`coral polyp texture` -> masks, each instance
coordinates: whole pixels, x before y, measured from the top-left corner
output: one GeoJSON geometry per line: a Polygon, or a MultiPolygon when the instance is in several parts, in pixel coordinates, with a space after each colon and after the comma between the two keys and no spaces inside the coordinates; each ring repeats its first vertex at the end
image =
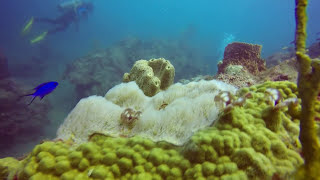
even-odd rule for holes
{"type": "Polygon", "coordinates": [[[81,100],[71,112],[60,127],[58,131],[58,138],[66,140],[73,136],[77,144],[86,142],[89,136],[94,133],[100,133],[117,137],[123,136],[130,137],[136,135],[150,139],[154,141],[166,141],[177,145],[181,145],[187,141],[194,132],[210,125],[217,119],[218,113],[222,110],[214,99],[221,91],[235,93],[237,88],[219,81],[208,81],[192,82],[185,85],[178,83],[171,86],[166,90],[160,92],[152,97],[145,96],[135,82],[123,83],[109,90],[104,97],[98,96],[91,96],[81,100]]]}
{"type": "Polygon", "coordinates": [[[230,65],[240,65],[251,74],[259,74],[259,72],[264,71],[266,68],[265,61],[260,57],[262,46],[260,45],[251,44],[238,42],[233,42],[235,43],[228,44],[224,52],[224,57],[222,61],[218,66],[218,74],[223,73],[225,73],[225,69],[230,65]]]}
{"type": "Polygon", "coordinates": [[[123,77],[123,82],[126,82],[135,81],[142,90],[144,94],[151,97],[162,90],[166,90],[174,82],[175,70],[173,66],[169,61],[164,59],[165,58],[160,58],[158,59],[142,60],[136,61],[131,70],[130,73],[125,73],[123,77]]]}
{"type": "MultiPolygon", "coordinates": [[[[278,104],[289,102],[290,98],[299,102],[297,98],[297,88],[294,83],[286,82],[266,82],[266,83],[242,89],[238,91],[234,102],[228,105],[221,115],[220,119],[211,126],[198,131],[187,141],[181,146],[176,146],[164,141],[155,142],[147,138],[136,136],[130,138],[122,137],[111,137],[96,133],[92,134],[86,143],[79,145],[73,145],[64,141],[48,141],[36,146],[28,156],[21,161],[10,159],[0,159],[0,174],[2,178],[36,179],[191,179],[291,179],[294,172],[303,162],[299,154],[300,147],[298,139],[299,129],[297,120],[300,114],[300,105],[296,103],[286,106],[278,104]],[[247,98],[241,103],[236,103],[238,98],[247,98]]],[[[100,114],[92,114],[87,111],[92,116],[99,118],[100,114]]],[[[97,126],[103,125],[98,122],[97,126]]]]}

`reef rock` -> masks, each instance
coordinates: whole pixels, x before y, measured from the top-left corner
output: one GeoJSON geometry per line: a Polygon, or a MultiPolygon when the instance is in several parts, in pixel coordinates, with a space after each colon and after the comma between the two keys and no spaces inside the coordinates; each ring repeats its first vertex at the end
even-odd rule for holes
{"type": "Polygon", "coordinates": [[[39,138],[43,133],[44,128],[48,123],[49,121],[47,116],[50,106],[49,102],[45,99],[40,102],[35,100],[32,105],[28,106],[27,105],[30,101],[29,97],[24,97],[19,100],[19,96],[30,93],[25,91],[24,89],[32,89],[32,88],[20,84],[11,79],[6,78],[0,81],[0,147],[0,154],[4,155],[8,153],[10,154],[14,154],[14,152],[10,152],[11,147],[27,141],[32,141],[39,138]]]}
{"type": "Polygon", "coordinates": [[[157,59],[151,59],[148,61],[144,60],[140,60],[136,62],[130,72],[131,73],[125,73],[123,77],[123,82],[126,82],[135,81],[146,96],[153,96],[161,90],[166,90],[169,86],[173,84],[174,80],[175,70],[173,66],[170,62],[170,61],[164,59],[164,58],[161,58],[157,59]]]}
{"type": "Polygon", "coordinates": [[[254,75],[258,74],[266,69],[265,62],[260,56],[262,46],[260,45],[249,44],[247,43],[236,42],[229,44],[225,49],[224,53],[224,57],[221,63],[218,64],[218,74],[223,73],[225,73],[225,69],[230,65],[240,65],[246,70],[250,73],[254,75]]]}

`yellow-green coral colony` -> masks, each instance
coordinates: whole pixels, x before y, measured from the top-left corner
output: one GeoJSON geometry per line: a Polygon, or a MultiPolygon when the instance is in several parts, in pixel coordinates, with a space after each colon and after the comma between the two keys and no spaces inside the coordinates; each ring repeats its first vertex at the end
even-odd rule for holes
{"type": "Polygon", "coordinates": [[[77,147],[68,145],[63,142],[45,142],[35,147],[28,157],[18,163],[10,163],[10,160],[0,159],[0,173],[2,177],[17,175],[19,179],[130,179],[259,179],[269,179],[273,177],[283,179],[290,179],[295,171],[303,162],[298,152],[300,148],[298,143],[299,127],[296,118],[300,110],[299,105],[293,109],[287,108],[280,108],[275,118],[270,118],[271,108],[265,95],[268,88],[278,89],[284,100],[288,98],[297,98],[297,88],[294,83],[286,82],[267,82],[263,84],[239,90],[236,97],[240,97],[249,92],[253,95],[241,106],[235,105],[221,115],[220,119],[210,127],[196,132],[187,143],[182,146],[175,146],[165,142],[154,143],[150,140],[139,137],[125,138],[113,138],[98,134],[93,135],[87,143],[82,144],[77,147]]]}

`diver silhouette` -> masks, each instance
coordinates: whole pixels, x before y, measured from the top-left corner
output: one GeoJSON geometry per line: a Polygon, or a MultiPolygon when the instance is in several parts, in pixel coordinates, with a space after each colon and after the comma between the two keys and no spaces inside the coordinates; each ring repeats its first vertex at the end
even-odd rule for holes
{"type": "Polygon", "coordinates": [[[75,23],[77,26],[79,21],[81,18],[87,18],[89,13],[92,12],[93,8],[93,7],[92,3],[75,3],[73,8],[66,8],[68,7],[63,8],[60,4],[60,6],[58,6],[59,10],[63,12],[63,14],[58,17],[53,19],[49,18],[34,18],[35,22],[42,22],[52,24],[58,26],[50,30],[48,30],[48,34],[54,34],[54,33],[66,30],[72,23],[75,23]]]}
{"type": "Polygon", "coordinates": [[[78,29],[78,24],[81,19],[85,19],[89,17],[88,16],[93,10],[93,4],[90,2],[83,2],[79,0],[71,0],[66,2],[65,2],[58,5],[58,9],[62,14],[55,18],[40,18],[36,17],[34,18],[32,17],[24,28],[22,32],[22,33],[26,33],[27,32],[31,29],[32,25],[34,22],[39,23],[44,23],[53,25],[54,27],[44,32],[30,41],[31,44],[36,43],[41,41],[48,35],[53,34],[64,31],[72,24],[74,23],[76,26],[77,31],[78,29]]]}

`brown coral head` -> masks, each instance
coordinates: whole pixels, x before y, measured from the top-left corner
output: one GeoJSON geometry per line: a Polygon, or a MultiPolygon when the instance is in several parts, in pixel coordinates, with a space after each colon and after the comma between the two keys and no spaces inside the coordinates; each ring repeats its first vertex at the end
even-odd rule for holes
{"type": "Polygon", "coordinates": [[[141,112],[142,111],[134,111],[134,110],[130,108],[126,108],[121,115],[121,124],[122,124],[130,126],[140,118],[141,112]]]}

